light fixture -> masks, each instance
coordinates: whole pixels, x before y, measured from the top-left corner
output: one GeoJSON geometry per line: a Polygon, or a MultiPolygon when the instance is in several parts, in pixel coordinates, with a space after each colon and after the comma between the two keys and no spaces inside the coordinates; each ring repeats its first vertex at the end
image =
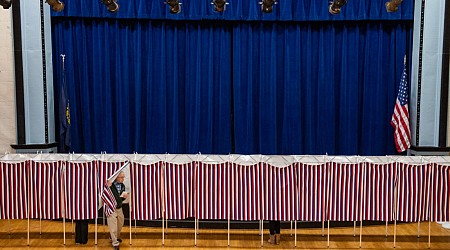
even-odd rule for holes
{"type": "Polygon", "coordinates": [[[340,13],[341,12],[341,8],[347,3],[347,0],[334,0],[330,3],[329,8],[329,13],[335,15],[340,13]]]}
{"type": "Polygon", "coordinates": [[[106,6],[108,11],[114,13],[118,11],[119,7],[118,3],[117,5],[117,0],[101,0],[104,5],[106,6]]]}
{"type": "Polygon", "coordinates": [[[226,4],[226,0],[213,0],[212,3],[213,5],[214,3],[214,11],[219,12],[224,12],[226,8],[227,2],[226,4]]]}
{"type": "Polygon", "coordinates": [[[167,0],[166,2],[169,6],[169,10],[171,14],[177,14],[181,12],[181,2],[180,4],[179,0],[167,0]]]}
{"type": "Polygon", "coordinates": [[[386,7],[386,11],[389,12],[396,12],[398,11],[398,7],[402,2],[404,0],[390,0],[388,3],[387,1],[385,5],[386,7]]]}
{"type": "Polygon", "coordinates": [[[262,2],[260,2],[261,6],[261,10],[265,13],[271,13],[273,9],[273,5],[275,4],[275,0],[262,0],[262,2]]]}
{"type": "Polygon", "coordinates": [[[51,7],[52,5],[52,10],[56,12],[62,12],[60,11],[64,10],[64,3],[59,1],[60,0],[48,0],[46,1],[51,7]]]}
{"type": "Polygon", "coordinates": [[[9,9],[11,7],[12,1],[13,0],[0,0],[0,4],[3,8],[4,9],[9,9]]]}
{"type": "MultiPolygon", "coordinates": [[[[58,12],[64,10],[64,3],[58,0],[46,0],[47,3],[51,6],[53,11],[58,12]]],[[[4,9],[8,9],[11,7],[13,0],[0,0],[0,4],[4,9]]]]}

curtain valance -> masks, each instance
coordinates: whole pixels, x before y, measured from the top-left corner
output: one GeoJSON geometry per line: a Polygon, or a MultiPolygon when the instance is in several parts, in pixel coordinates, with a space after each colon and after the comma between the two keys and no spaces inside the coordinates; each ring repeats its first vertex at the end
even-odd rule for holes
{"type": "Polygon", "coordinates": [[[266,14],[261,11],[260,0],[227,0],[226,12],[220,13],[215,12],[210,0],[180,0],[182,8],[181,12],[175,15],[169,13],[169,9],[164,0],[116,0],[120,6],[118,13],[109,13],[100,0],[96,1],[88,0],[62,0],[65,4],[65,10],[60,13],[52,12],[52,16],[103,18],[138,19],[163,19],[186,20],[232,20],[255,21],[319,21],[342,20],[413,20],[413,1],[403,1],[399,8],[399,11],[394,13],[387,13],[385,7],[386,0],[349,0],[347,4],[343,7],[340,15],[331,15],[328,11],[329,0],[278,0],[278,2],[274,7],[272,13],[266,14]]]}

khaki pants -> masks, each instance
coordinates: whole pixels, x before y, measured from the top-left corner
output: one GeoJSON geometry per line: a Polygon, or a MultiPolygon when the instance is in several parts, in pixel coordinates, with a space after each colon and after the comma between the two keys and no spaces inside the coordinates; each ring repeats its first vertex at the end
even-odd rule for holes
{"type": "Polygon", "coordinates": [[[120,238],[120,234],[124,223],[124,217],[123,213],[122,208],[116,208],[114,213],[111,216],[107,217],[107,222],[110,232],[113,247],[114,246],[119,246],[120,242],[116,239],[120,238]]]}

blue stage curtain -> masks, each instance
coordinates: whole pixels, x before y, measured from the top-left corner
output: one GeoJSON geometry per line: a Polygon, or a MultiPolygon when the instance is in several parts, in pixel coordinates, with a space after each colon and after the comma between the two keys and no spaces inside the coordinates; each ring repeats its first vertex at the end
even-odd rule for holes
{"type": "Polygon", "coordinates": [[[411,26],[407,24],[392,24],[388,22],[336,23],[295,23],[259,23],[236,25],[233,30],[233,73],[235,138],[236,152],[244,154],[260,153],[265,154],[341,154],[382,155],[395,153],[392,130],[389,124],[395,101],[397,87],[402,70],[402,62],[411,40],[411,26]]]}
{"type": "Polygon", "coordinates": [[[275,5],[273,13],[263,14],[260,9],[259,0],[241,1],[230,0],[225,13],[215,13],[210,1],[196,0],[182,1],[182,12],[176,15],[170,14],[163,0],[157,1],[139,0],[127,1],[119,0],[120,8],[116,14],[109,13],[100,1],[78,0],[65,2],[67,8],[61,13],[52,12],[53,50],[56,94],[61,81],[62,69],[60,54],[66,54],[65,72],[69,93],[71,117],[72,151],[83,153],[96,153],[103,151],[110,153],[166,153],[259,154],[342,154],[383,155],[395,153],[392,130],[389,123],[393,109],[402,68],[403,54],[410,54],[413,11],[413,1],[404,1],[397,13],[386,13],[383,0],[350,0],[338,16],[328,14],[328,0],[284,0],[275,5]]]}
{"type": "Polygon", "coordinates": [[[316,22],[251,22],[140,20],[57,18],[53,17],[54,75],[62,74],[60,54],[66,54],[66,72],[71,108],[72,150],[76,152],[96,153],[103,151],[110,153],[204,153],[225,154],[229,153],[250,154],[345,154],[378,155],[395,154],[395,149],[390,121],[395,102],[397,88],[403,67],[403,55],[410,52],[412,25],[410,21],[316,22]]]}
{"type": "Polygon", "coordinates": [[[228,4],[224,13],[220,13],[214,12],[213,7],[210,0],[180,0],[182,8],[181,13],[174,15],[169,13],[168,6],[164,4],[165,0],[116,0],[120,6],[118,13],[109,13],[100,0],[95,1],[91,0],[63,0],[66,6],[63,12],[58,13],[52,12],[53,16],[100,18],[159,19],[192,20],[228,20],[253,21],[266,20],[289,21],[316,21],[339,20],[413,20],[413,14],[412,10],[414,1],[405,1],[401,4],[398,12],[394,13],[387,13],[385,9],[385,3],[389,0],[350,0],[342,9],[341,15],[332,16],[328,12],[328,6],[331,0],[279,0],[270,14],[265,14],[261,12],[260,0],[227,0],[228,4]]]}
{"type": "Polygon", "coordinates": [[[72,150],[78,152],[141,153],[229,153],[231,146],[231,71],[231,33],[227,27],[220,28],[208,24],[137,21],[125,23],[113,20],[108,21],[90,20],[54,20],[53,33],[55,75],[61,72],[60,54],[66,54],[66,69],[67,83],[70,87],[70,98],[72,118],[72,150]]]}

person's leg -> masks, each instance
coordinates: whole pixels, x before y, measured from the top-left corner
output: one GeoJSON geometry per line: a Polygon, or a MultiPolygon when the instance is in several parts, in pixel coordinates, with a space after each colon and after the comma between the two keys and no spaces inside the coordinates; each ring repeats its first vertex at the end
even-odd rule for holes
{"type": "Polygon", "coordinates": [[[269,225],[270,237],[268,241],[268,242],[272,244],[276,244],[275,233],[276,225],[276,221],[269,221],[269,225]]]}
{"type": "Polygon", "coordinates": [[[273,221],[273,230],[274,234],[280,234],[280,225],[281,225],[280,221],[273,221]]]}
{"type": "Polygon", "coordinates": [[[117,239],[117,227],[118,229],[117,223],[118,225],[117,216],[117,209],[111,216],[107,217],[107,223],[110,231],[110,235],[112,243],[112,244],[114,247],[119,246],[120,243],[119,242],[117,239]]]}
{"type": "Polygon", "coordinates": [[[269,227],[270,235],[275,235],[276,231],[275,233],[276,227],[276,221],[269,221],[269,227]]]}
{"type": "Polygon", "coordinates": [[[81,221],[77,220],[75,220],[75,241],[77,244],[81,244],[82,242],[81,224],[81,221]]]}
{"type": "Polygon", "coordinates": [[[120,236],[122,228],[124,224],[124,216],[122,208],[118,209],[116,209],[117,215],[118,213],[117,218],[117,238],[120,239],[121,239],[121,236],[120,236]]]}
{"type": "Polygon", "coordinates": [[[88,240],[88,220],[82,220],[80,221],[81,225],[81,243],[83,244],[87,244],[88,240]]]}
{"type": "Polygon", "coordinates": [[[274,221],[274,225],[275,239],[275,244],[280,244],[280,231],[281,225],[280,221],[274,221]]]}

